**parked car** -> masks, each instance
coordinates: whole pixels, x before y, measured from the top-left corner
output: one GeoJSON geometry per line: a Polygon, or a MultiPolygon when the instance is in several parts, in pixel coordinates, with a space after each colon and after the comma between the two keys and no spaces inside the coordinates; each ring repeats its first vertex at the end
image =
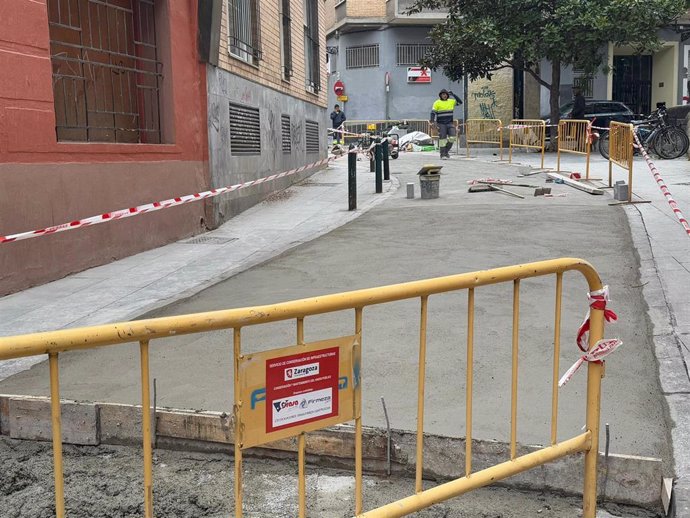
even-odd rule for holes
{"type": "MultiPolygon", "coordinates": [[[[590,120],[596,119],[594,125],[601,127],[608,127],[611,121],[615,121],[629,123],[636,118],[632,110],[622,102],[606,100],[588,100],[586,103],[586,110],[585,119],[590,120]]],[[[561,120],[569,118],[573,107],[572,101],[561,106],[560,111],[561,120]]],[[[549,124],[551,116],[547,114],[541,117],[549,124]]]]}
{"type": "Polygon", "coordinates": [[[686,129],[687,120],[690,115],[690,105],[680,105],[676,106],[667,108],[668,122],[671,125],[680,127],[686,129]]]}

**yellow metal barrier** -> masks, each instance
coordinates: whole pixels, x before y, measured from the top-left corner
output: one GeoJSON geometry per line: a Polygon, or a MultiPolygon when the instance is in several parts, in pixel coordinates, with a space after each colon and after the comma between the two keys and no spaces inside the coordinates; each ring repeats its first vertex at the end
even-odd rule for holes
{"type": "Polygon", "coordinates": [[[537,149],[541,151],[541,168],[544,169],[545,141],[546,128],[544,120],[517,119],[513,119],[509,128],[509,163],[512,163],[513,148],[537,149]]]}
{"type": "Polygon", "coordinates": [[[560,120],[558,130],[558,154],[557,171],[560,171],[560,160],[562,152],[582,155],[586,155],[586,179],[589,179],[591,146],[591,129],[590,122],[586,120],[560,120]]]}
{"type": "Polygon", "coordinates": [[[467,157],[470,157],[470,144],[498,144],[500,152],[500,160],[503,160],[503,131],[501,119],[468,119],[465,124],[466,128],[466,141],[467,157]]]}
{"type": "Polygon", "coordinates": [[[634,146],[633,125],[614,121],[611,121],[609,128],[609,187],[612,187],[613,163],[628,171],[628,202],[632,204],[633,180],[633,164],[634,146]]]}
{"type": "MultiPolygon", "coordinates": [[[[559,443],[557,434],[558,412],[558,392],[563,274],[568,271],[578,271],[585,277],[590,291],[601,290],[602,283],[595,269],[581,259],[563,258],[323,296],[277,304],[144,320],[11,337],[0,337],[0,361],[47,354],[49,359],[56,509],[57,518],[65,518],[62,459],[58,357],[63,352],[138,341],[140,345],[140,365],[142,388],[142,421],[145,518],[153,518],[153,494],[149,370],[149,342],[160,338],[226,329],[233,329],[234,367],[235,478],[235,518],[243,517],[242,456],[245,448],[289,436],[298,436],[299,490],[299,517],[306,516],[305,433],[338,422],[355,420],[355,512],[358,517],[385,518],[404,516],[439,502],[557,459],[580,452],[585,452],[585,477],[583,493],[584,518],[595,518],[602,364],[588,362],[586,413],[586,432],[559,443]],[[420,298],[419,366],[417,412],[416,494],[363,514],[362,485],[362,438],[360,360],[364,307],[413,298],[420,298]],[[459,290],[468,291],[466,399],[466,476],[427,490],[422,490],[426,347],[428,302],[431,296],[459,290]],[[479,471],[472,470],[473,367],[475,290],[484,286],[508,282],[513,283],[513,320],[510,460],[479,471]],[[520,289],[521,280],[546,275],[556,275],[552,393],[551,445],[533,453],[517,457],[517,407],[520,289]],[[315,392],[312,401],[331,401],[343,389],[342,404],[323,407],[332,411],[321,420],[304,419],[295,426],[279,421],[276,417],[292,419],[306,406],[281,398],[280,394],[293,378],[299,380],[300,394],[304,393],[305,372],[314,368],[314,362],[321,362],[318,379],[328,384],[336,372],[338,386],[330,396],[315,392]],[[296,345],[287,348],[248,354],[243,353],[241,343],[243,327],[294,319],[296,323],[296,345]],[[305,317],[345,310],[354,311],[353,335],[309,344],[304,343],[305,317]],[[247,391],[265,382],[263,399],[254,399],[247,391]],[[263,401],[263,409],[253,409],[255,401],[263,401]],[[286,414],[278,414],[278,407],[290,409],[286,414]],[[272,380],[274,368],[280,368],[277,378],[272,380]]],[[[604,336],[604,310],[591,308],[589,348],[604,336]]]]}

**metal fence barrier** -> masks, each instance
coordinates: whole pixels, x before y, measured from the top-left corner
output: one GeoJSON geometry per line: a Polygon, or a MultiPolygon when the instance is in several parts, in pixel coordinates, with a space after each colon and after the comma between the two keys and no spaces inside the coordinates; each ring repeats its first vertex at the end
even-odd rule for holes
{"type": "MultiPolygon", "coordinates": [[[[343,128],[346,132],[358,134],[356,135],[345,135],[343,138],[345,144],[355,143],[362,139],[360,135],[364,134],[375,135],[381,135],[394,126],[397,126],[409,133],[419,131],[427,134],[434,139],[438,139],[438,132],[435,125],[424,119],[407,119],[403,120],[348,120],[343,124],[343,128]]],[[[463,127],[458,120],[454,120],[456,132],[459,137],[463,127]]],[[[459,143],[458,148],[459,153],[459,143]]]]}
{"type": "MultiPolygon", "coordinates": [[[[0,337],[0,361],[48,354],[49,366],[56,509],[57,518],[65,518],[58,358],[64,352],[139,341],[140,355],[145,518],[153,518],[153,496],[149,344],[154,339],[232,328],[234,356],[234,378],[235,518],[243,516],[242,456],[245,449],[289,437],[298,437],[299,517],[306,517],[306,433],[348,421],[355,421],[355,514],[360,517],[387,518],[404,516],[450,498],[566,456],[584,452],[584,518],[594,518],[596,512],[598,445],[600,421],[600,395],[603,364],[589,361],[586,404],[586,431],[566,440],[558,439],[558,393],[563,277],[565,272],[578,271],[584,276],[592,292],[602,289],[602,282],[594,268],[582,259],[563,258],[304,299],[277,304],[144,320],[11,337],[0,337]],[[416,492],[412,496],[363,513],[362,477],[363,465],[361,356],[364,309],[370,306],[410,299],[420,300],[416,465],[416,492]],[[429,298],[433,295],[467,289],[467,338],[465,476],[423,491],[426,358],[429,298]],[[512,283],[513,309],[510,459],[486,469],[473,471],[472,446],[475,289],[499,283],[512,283]],[[550,446],[526,455],[517,456],[518,366],[521,280],[555,274],[555,304],[550,446]],[[296,326],[296,346],[245,354],[242,348],[242,331],[244,327],[294,319],[296,326]],[[305,317],[347,310],[353,311],[352,335],[308,343],[304,341],[305,317]]],[[[591,306],[589,349],[604,337],[604,310],[591,306]]]]}
{"type": "Polygon", "coordinates": [[[544,169],[545,141],[546,128],[544,120],[520,119],[513,119],[509,128],[509,163],[512,163],[513,148],[535,149],[541,151],[541,168],[544,169]]]}
{"type": "Polygon", "coordinates": [[[613,165],[615,164],[628,171],[628,203],[632,203],[633,183],[633,167],[634,145],[633,125],[615,121],[611,121],[609,128],[609,187],[613,187],[612,183],[613,171],[613,165]]]}
{"type": "Polygon", "coordinates": [[[503,130],[501,120],[497,119],[468,119],[466,122],[466,141],[467,157],[470,157],[470,144],[491,144],[498,145],[500,152],[500,160],[503,160],[503,130]]]}
{"type": "Polygon", "coordinates": [[[557,171],[560,171],[560,166],[561,152],[566,153],[577,154],[586,156],[586,179],[589,179],[591,146],[591,123],[586,120],[560,120],[558,128],[558,148],[557,171]]]}

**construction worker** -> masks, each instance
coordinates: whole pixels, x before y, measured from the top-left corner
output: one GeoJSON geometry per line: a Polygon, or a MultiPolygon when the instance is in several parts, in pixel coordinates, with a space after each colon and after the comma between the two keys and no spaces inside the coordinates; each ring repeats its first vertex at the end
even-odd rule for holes
{"type": "Polygon", "coordinates": [[[434,102],[430,117],[430,123],[437,125],[439,136],[439,142],[440,158],[445,159],[450,158],[449,153],[455,139],[456,133],[456,129],[454,125],[454,109],[457,104],[462,104],[462,100],[456,96],[453,92],[444,89],[439,92],[439,99],[434,102]]]}

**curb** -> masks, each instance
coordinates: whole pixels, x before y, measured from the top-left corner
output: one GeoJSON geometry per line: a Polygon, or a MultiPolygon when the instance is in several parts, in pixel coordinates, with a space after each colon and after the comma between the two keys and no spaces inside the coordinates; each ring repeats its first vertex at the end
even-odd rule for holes
{"type": "MultiPolygon", "coordinates": [[[[141,406],[117,404],[62,401],[63,443],[92,446],[109,445],[141,446],[141,406]]],[[[156,411],[151,439],[157,448],[233,454],[234,419],[227,413],[162,409],[156,411]]],[[[660,459],[612,454],[607,457],[600,453],[599,474],[599,496],[602,500],[658,510],[660,506],[662,463],[660,459]]],[[[0,433],[14,439],[41,441],[51,441],[50,399],[37,397],[0,395],[0,433]]],[[[547,464],[502,481],[496,485],[526,490],[549,491],[569,495],[582,495],[584,455],[580,454],[547,464]]],[[[350,468],[354,467],[355,435],[354,426],[341,425],[309,433],[306,440],[309,462],[319,466],[350,468]]],[[[424,434],[424,478],[438,482],[465,477],[464,463],[465,439],[424,434]]],[[[416,431],[393,430],[391,434],[390,469],[392,474],[411,478],[415,477],[416,431]]],[[[379,475],[387,475],[388,438],[385,430],[365,427],[363,435],[364,470],[379,475]]],[[[476,471],[504,462],[510,458],[510,444],[494,441],[472,440],[472,463],[476,471]]],[[[248,450],[247,454],[261,457],[292,458],[297,451],[297,439],[293,437],[248,450]]],[[[519,455],[539,450],[539,446],[518,445],[519,455]]]]}

